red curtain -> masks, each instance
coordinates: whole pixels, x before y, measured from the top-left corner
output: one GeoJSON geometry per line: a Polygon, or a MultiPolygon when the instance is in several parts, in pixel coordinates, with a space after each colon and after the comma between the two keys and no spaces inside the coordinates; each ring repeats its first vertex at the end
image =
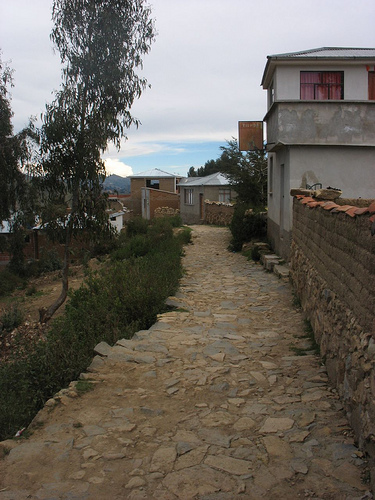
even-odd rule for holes
{"type": "Polygon", "coordinates": [[[342,72],[301,72],[300,76],[301,88],[301,100],[338,100],[342,99],[342,72]]]}

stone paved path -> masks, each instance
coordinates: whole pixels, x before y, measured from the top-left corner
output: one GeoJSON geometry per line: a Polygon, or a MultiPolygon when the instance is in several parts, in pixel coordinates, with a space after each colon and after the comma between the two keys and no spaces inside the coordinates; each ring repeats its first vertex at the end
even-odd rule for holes
{"type": "Polygon", "coordinates": [[[48,403],[36,418],[32,436],[19,444],[5,442],[13,449],[0,463],[0,500],[39,499],[121,499],[200,500],[265,499],[356,499],[373,498],[360,479],[364,464],[353,442],[340,402],[327,383],[326,371],[316,355],[298,356],[289,347],[307,348],[301,313],[293,308],[290,286],[239,255],[226,251],[229,235],[226,229],[200,226],[194,229],[194,245],[187,247],[184,262],[186,272],[175,300],[180,304],[180,310],[164,314],[150,330],[140,332],[131,340],[119,341],[113,349],[104,344],[97,346],[98,354],[85,377],[94,379],[96,389],[78,398],[73,385],[48,403]]]}

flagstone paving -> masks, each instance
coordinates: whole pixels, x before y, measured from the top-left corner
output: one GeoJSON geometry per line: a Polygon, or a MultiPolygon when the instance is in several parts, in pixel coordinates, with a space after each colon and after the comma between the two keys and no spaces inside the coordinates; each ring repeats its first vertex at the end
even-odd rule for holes
{"type": "Polygon", "coordinates": [[[175,500],[290,499],[302,498],[331,500],[372,499],[365,481],[366,469],[362,454],[355,446],[340,401],[328,382],[326,371],[318,356],[311,352],[300,357],[290,348],[309,349],[309,342],[304,336],[304,324],[301,312],[293,307],[290,285],[242,256],[228,251],[229,231],[222,228],[199,226],[194,228],[194,244],[187,247],[184,259],[185,274],[178,292],[172,302],[179,308],[162,315],[150,330],[138,332],[132,340],[121,340],[113,348],[103,343],[96,347],[96,356],[84,377],[93,379],[95,390],[78,397],[74,383],[48,403],[35,419],[31,438],[19,442],[7,441],[2,445],[12,449],[0,463],[0,500],[39,499],[175,500]]]}

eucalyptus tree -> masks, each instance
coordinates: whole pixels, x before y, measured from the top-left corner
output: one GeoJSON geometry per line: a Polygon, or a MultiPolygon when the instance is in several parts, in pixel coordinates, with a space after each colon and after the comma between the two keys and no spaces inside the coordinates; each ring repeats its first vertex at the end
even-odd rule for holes
{"type": "Polygon", "coordinates": [[[61,86],[52,103],[47,105],[41,132],[42,170],[45,191],[48,195],[49,202],[43,215],[43,221],[54,234],[64,238],[65,250],[63,267],[62,290],[59,298],[49,307],[40,311],[40,321],[47,322],[66,299],[68,288],[68,275],[71,241],[79,233],[95,235],[109,227],[108,220],[105,214],[105,201],[101,190],[106,171],[101,156],[111,141],[118,149],[131,124],[139,125],[139,121],[130,112],[135,99],[139,98],[147,85],[147,80],[140,75],[144,55],[148,53],[155,38],[155,30],[150,8],[144,0],[54,0],[52,12],[53,27],[51,38],[60,55],[63,66],[61,86]],[[67,200],[70,208],[69,216],[65,210],[67,200]]]}
{"type": "MultiPolygon", "coordinates": [[[[7,249],[11,254],[11,267],[18,272],[22,271],[24,260],[23,252],[24,240],[24,228],[27,223],[34,223],[33,215],[37,197],[32,189],[34,184],[27,174],[33,159],[33,153],[37,151],[38,133],[31,119],[28,126],[15,134],[12,123],[13,112],[11,106],[11,97],[10,90],[13,86],[13,71],[8,64],[3,62],[0,54],[0,223],[7,221],[13,234],[12,238],[7,243],[7,249]]],[[[3,250],[5,242],[1,240],[0,244],[3,250]]]]}

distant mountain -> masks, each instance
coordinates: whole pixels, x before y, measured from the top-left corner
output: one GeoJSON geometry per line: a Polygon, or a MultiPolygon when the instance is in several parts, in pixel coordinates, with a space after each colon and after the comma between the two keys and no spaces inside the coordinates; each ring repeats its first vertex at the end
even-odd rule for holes
{"type": "Polygon", "coordinates": [[[105,191],[116,192],[120,194],[130,194],[130,178],[126,177],[122,177],[115,174],[107,176],[103,185],[105,191]]]}

